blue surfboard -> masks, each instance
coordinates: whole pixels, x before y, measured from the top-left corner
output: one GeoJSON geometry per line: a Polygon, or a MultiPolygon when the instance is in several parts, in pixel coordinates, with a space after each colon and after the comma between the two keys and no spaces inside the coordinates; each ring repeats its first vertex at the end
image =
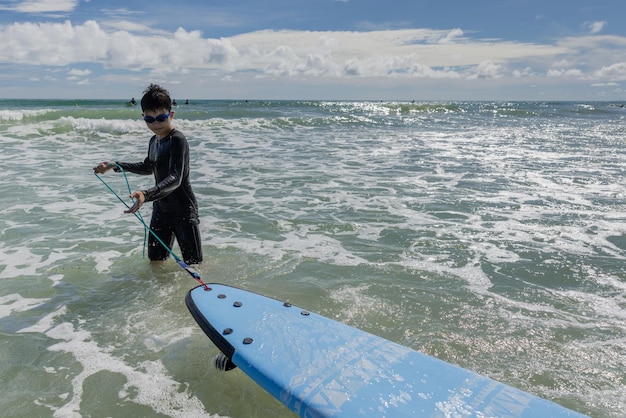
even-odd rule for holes
{"type": "Polygon", "coordinates": [[[200,327],[232,364],[238,367],[263,388],[300,417],[513,417],[581,417],[585,416],[552,402],[366,332],[278,300],[230,286],[213,283],[191,289],[186,296],[186,305],[200,327]]]}

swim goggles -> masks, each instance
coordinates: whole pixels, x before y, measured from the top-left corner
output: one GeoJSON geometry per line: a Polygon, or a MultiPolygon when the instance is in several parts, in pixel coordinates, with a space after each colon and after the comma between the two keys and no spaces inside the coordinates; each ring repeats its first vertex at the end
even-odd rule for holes
{"type": "Polygon", "coordinates": [[[143,116],[143,119],[145,122],[150,124],[156,122],[163,122],[167,120],[170,116],[171,112],[166,113],[168,114],[162,114],[155,117],[150,116],[146,115],[143,116]]]}

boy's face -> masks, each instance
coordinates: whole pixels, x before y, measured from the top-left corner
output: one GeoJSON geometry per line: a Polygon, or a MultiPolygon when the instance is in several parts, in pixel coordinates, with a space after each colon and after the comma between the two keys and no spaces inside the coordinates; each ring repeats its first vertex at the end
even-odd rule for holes
{"type": "Polygon", "coordinates": [[[171,123],[174,113],[173,111],[169,111],[166,109],[161,109],[157,110],[144,110],[143,114],[144,120],[148,128],[160,138],[166,136],[172,129],[172,125],[171,123]]]}

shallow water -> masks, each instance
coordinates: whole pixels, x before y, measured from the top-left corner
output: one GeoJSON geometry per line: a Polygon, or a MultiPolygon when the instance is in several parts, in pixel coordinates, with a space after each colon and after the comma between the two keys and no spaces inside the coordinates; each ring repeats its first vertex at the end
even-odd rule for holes
{"type": "MultiPolygon", "coordinates": [[[[623,417],[626,409],[626,233],[624,169],[625,110],[602,103],[441,103],[200,101],[175,108],[175,125],[188,136],[191,149],[193,185],[200,206],[205,262],[197,268],[204,280],[237,286],[285,300],[499,380],[594,417],[623,417]]],[[[91,168],[101,160],[139,161],[145,157],[149,135],[138,109],[113,101],[28,101],[0,100],[0,142],[4,157],[0,162],[0,375],[5,383],[0,389],[0,405],[5,416],[278,417],[294,416],[238,370],[220,373],[211,365],[217,351],[184,307],[184,294],[197,283],[173,261],[153,267],[143,255],[144,228],[93,175],[91,168]]],[[[110,172],[101,177],[122,197],[128,194],[123,176],[110,172]]],[[[133,190],[152,185],[152,178],[128,175],[133,190]]]]}

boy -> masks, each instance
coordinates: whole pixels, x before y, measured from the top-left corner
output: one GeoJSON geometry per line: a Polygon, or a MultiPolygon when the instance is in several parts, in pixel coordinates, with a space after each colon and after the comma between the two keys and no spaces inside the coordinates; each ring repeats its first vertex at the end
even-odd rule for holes
{"type": "MultiPolygon", "coordinates": [[[[202,261],[201,243],[197,202],[189,178],[189,147],[185,136],[179,131],[173,128],[172,123],[174,113],[171,109],[172,102],[168,91],[158,85],[151,84],[144,92],[141,102],[143,118],[150,130],[155,134],[149,141],[148,154],[143,162],[131,163],[103,161],[92,169],[97,173],[103,174],[112,168],[119,171],[115,164],[132,173],[146,175],[153,174],[155,178],[155,186],[146,190],[135,191],[131,195],[135,204],[124,213],[136,213],[145,202],[153,201],[153,211],[150,224],[151,229],[170,249],[173,244],[175,236],[181,251],[183,260],[188,264],[196,264],[202,261]]],[[[170,252],[150,233],[148,243],[148,256],[151,261],[166,260],[170,252]]]]}

